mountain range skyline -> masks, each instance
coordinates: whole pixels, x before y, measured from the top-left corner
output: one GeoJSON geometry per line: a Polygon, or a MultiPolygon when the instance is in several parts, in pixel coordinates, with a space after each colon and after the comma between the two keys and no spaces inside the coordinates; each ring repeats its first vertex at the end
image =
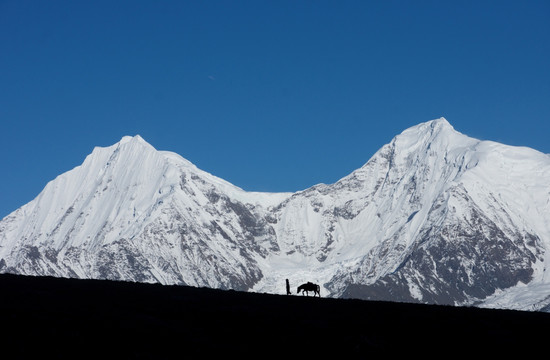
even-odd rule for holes
{"type": "Polygon", "coordinates": [[[275,293],[281,293],[285,278],[294,284],[307,280],[319,284],[325,296],[429,303],[542,309],[548,305],[546,270],[549,263],[550,233],[547,218],[550,207],[550,156],[529,148],[512,146],[473,138],[456,131],[446,119],[442,118],[415,125],[403,131],[376,152],[364,165],[330,184],[321,183],[294,193],[249,192],[203,170],[176,153],[157,150],[140,136],[126,136],[112,146],[95,148],[82,164],[52,180],[35,199],[0,221],[0,271],[24,274],[153,282],[275,293]]]}
{"type": "Polygon", "coordinates": [[[293,1],[261,2],[246,0],[237,2],[121,1],[72,2],[0,1],[0,154],[0,219],[33,199],[52,178],[79,165],[94,146],[110,146],[126,135],[139,134],[157,149],[174,151],[203,169],[249,191],[294,192],[322,183],[332,183],[361,166],[398,132],[424,121],[444,116],[456,129],[475,138],[517,146],[527,146],[549,154],[550,112],[550,73],[547,64],[550,53],[550,5],[547,1],[415,2],[396,0],[380,2],[351,1],[341,2],[293,1]]]}
{"type": "MultiPolygon", "coordinates": [[[[321,184],[326,184],[322,182],[314,182],[313,184],[304,188],[299,189],[295,189],[291,191],[259,191],[251,190],[243,187],[239,187],[243,190],[253,192],[279,193],[291,193],[305,190],[310,187],[321,184]]],[[[135,134],[129,134],[123,135],[119,142],[124,142],[131,139],[136,139],[144,142],[149,144],[142,136],[141,134],[137,133],[135,134]]],[[[336,182],[348,174],[333,174],[335,179],[332,183],[336,182]]],[[[7,213],[2,216],[6,216],[10,213],[16,209],[6,209],[7,213]]],[[[520,145],[510,145],[520,148],[525,147],[529,148],[531,147],[520,145]]],[[[448,120],[444,117],[440,117],[439,120],[442,120],[448,123],[448,120]]],[[[194,165],[188,158],[184,160],[188,161],[194,165]]],[[[541,151],[540,150],[532,148],[537,151],[541,151]]],[[[367,158],[363,163],[369,160],[367,158]]],[[[71,171],[69,169],[65,171],[71,171]]],[[[49,182],[54,179],[50,179],[49,182]]],[[[487,139],[489,141],[493,140],[487,139]]],[[[545,155],[550,155],[549,153],[545,155]]],[[[81,165],[76,165],[77,167],[81,165]]],[[[0,220],[2,217],[0,215],[0,220]]],[[[212,172],[215,173],[215,171],[212,172]]]]}

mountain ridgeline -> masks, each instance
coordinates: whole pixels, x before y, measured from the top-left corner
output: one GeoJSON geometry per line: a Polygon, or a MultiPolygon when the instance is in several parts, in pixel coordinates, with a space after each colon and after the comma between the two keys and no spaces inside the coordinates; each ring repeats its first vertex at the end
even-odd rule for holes
{"type": "Polygon", "coordinates": [[[104,279],[197,286],[285,294],[285,279],[289,279],[294,291],[301,282],[311,281],[321,285],[322,296],[518,309],[545,310],[550,302],[550,282],[545,273],[550,258],[550,156],[532,149],[473,139],[456,131],[443,117],[407,129],[378,151],[365,165],[333,184],[320,184],[296,193],[268,193],[248,192],[202,170],[175,153],[157,150],[139,136],[125,137],[112,146],[94,149],[82,164],[51,181],[35,199],[4,218],[0,223],[0,272],[89,279],[104,279]]]}

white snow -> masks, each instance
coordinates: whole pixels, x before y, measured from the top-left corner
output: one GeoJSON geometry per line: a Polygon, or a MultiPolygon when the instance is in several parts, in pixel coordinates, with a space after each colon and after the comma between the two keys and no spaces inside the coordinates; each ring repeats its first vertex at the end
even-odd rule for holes
{"type": "MultiPolygon", "coordinates": [[[[177,283],[176,272],[190,285],[222,286],[216,261],[234,267],[238,278],[249,266],[257,266],[263,277],[253,285],[252,291],[285,294],[285,279],[289,279],[293,293],[301,282],[312,281],[323,286],[337,274],[346,274],[359,269],[356,275],[362,283],[372,283],[395,270],[409,250],[415,246],[420,231],[432,220],[431,226],[441,226],[446,214],[436,219],[427,219],[434,204],[459,216],[467,216],[463,202],[447,194],[450,189],[461,185],[480,207],[496,221],[511,229],[537,234],[547,250],[550,245],[550,157],[534,150],[474,139],[457,132],[443,117],[407,129],[378,151],[365,165],[333,184],[316,186],[296,193],[272,193],[248,192],[220,178],[201,170],[178,154],[157,150],[138,135],[125,137],[110,147],[96,147],[81,165],[53,179],[35,199],[0,221],[0,256],[10,267],[19,264],[18,250],[27,246],[50,247],[58,251],[57,258],[66,260],[64,264],[42,264],[42,271],[70,277],[69,269],[80,277],[91,277],[98,252],[122,239],[140,239],[133,245],[150,259],[151,279],[165,283],[177,283]],[[242,253],[250,251],[242,237],[243,230],[236,215],[215,200],[217,196],[225,196],[232,201],[245,204],[250,211],[270,222],[278,250],[271,249],[270,235],[259,236],[253,241],[269,255],[242,253]],[[206,245],[190,242],[187,249],[182,249],[182,238],[206,236],[198,233],[198,228],[216,223],[220,230],[206,245]],[[75,247],[88,249],[77,259],[68,256],[75,247]],[[182,235],[181,223],[196,227],[182,235]],[[161,234],[150,232],[153,228],[166,230],[161,234]],[[493,208],[495,201],[501,206],[498,212],[493,208]]],[[[546,250],[544,260],[536,265],[533,282],[497,292],[483,306],[529,309],[540,308],[550,303],[550,280],[546,274],[550,256],[546,250]]],[[[411,287],[414,296],[421,296],[419,288],[411,287]]],[[[39,271],[26,267],[21,272],[30,273],[39,271]]],[[[329,290],[323,287],[322,295],[329,295],[329,290]]]]}

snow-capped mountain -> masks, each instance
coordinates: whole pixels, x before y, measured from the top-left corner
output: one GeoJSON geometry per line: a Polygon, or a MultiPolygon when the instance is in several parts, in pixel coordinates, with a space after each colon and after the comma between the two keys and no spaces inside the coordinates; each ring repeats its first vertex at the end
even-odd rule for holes
{"type": "Polygon", "coordinates": [[[36,199],[10,214],[0,222],[0,272],[86,278],[101,278],[214,287],[284,294],[286,278],[294,287],[305,281],[320,283],[323,295],[400,301],[526,309],[542,309],[550,303],[550,284],[545,271],[550,258],[547,249],[550,245],[550,157],[534,150],[473,139],[458,132],[443,118],[418,125],[406,130],[380,149],[364,166],[333,184],[320,184],[300,192],[276,194],[247,192],[198,168],[177,154],[156,150],[139,136],[125,137],[113,146],[94,149],[81,166],[61,175],[49,183],[36,199]]]}
{"type": "Polygon", "coordinates": [[[61,175],[49,183],[37,198],[8,216],[0,224],[0,265],[4,271],[26,274],[43,274],[67,277],[116,279],[150,282],[202,285],[225,288],[247,289],[263,276],[255,258],[260,254],[265,254],[276,242],[263,219],[264,209],[272,202],[280,202],[286,195],[248,193],[199,169],[175,153],[157,151],[139,136],[123,138],[119,143],[107,148],[95,148],[81,166],[61,175]]]}

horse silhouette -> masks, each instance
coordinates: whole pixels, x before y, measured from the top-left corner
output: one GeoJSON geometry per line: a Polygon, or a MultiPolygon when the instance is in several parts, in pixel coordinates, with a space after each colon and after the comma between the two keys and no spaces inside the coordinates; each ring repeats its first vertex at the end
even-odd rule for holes
{"type": "Polygon", "coordinates": [[[320,287],[318,284],[310,283],[312,282],[307,282],[307,283],[300,285],[297,289],[297,293],[299,294],[301,290],[303,295],[306,294],[308,297],[310,291],[314,292],[313,296],[318,295],[320,298],[320,287]]]}

